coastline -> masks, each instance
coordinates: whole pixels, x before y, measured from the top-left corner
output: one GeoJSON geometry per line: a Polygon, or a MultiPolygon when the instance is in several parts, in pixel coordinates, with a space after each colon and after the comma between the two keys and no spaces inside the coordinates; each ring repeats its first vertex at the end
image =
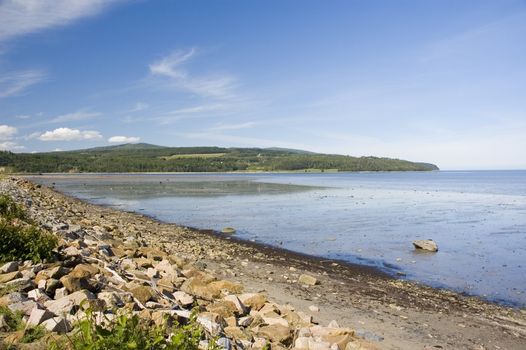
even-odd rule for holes
{"type": "Polygon", "coordinates": [[[121,211],[108,207],[90,204],[42,186],[25,182],[24,189],[30,196],[38,196],[55,205],[35,209],[42,215],[64,219],[83,225],[117,227],[112,234],[133,229],[148,246],[158,246],[170,251],[182,252],[191,258],[205,265],[207,271],[242,284],[250,291],[258,292],[265,291],[269,298],[283,304],[290,303],[299,309],[312,314],[315,320],[325,324],[336,318],[340,325],[353,328],[367,340],[374,342],[379,348],[394,349],[450,348],[485,349],[497,348],[512,349],[522,349],[526,341],[526,311],[499,305],[446,290],[431,288],[416,283],[395,279],[376,268],[315,257],[225,235],[208,230],[199,230],[162,222],[141,214],[121,211]],[[296,282],[297,276],[307,273],[316,277],[321,284],[306,287],[296,282]],[[319,312],[309,312],[311,305],[319,306],[319,312]]]}

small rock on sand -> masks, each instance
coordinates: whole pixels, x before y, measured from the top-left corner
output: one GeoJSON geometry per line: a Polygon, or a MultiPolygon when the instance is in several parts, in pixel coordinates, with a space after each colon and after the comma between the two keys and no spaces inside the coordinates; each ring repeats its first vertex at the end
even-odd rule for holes
{"type": "Polygon", "coordinates": [[[233,234],[237,231],[234,228],[230,227],[226,227],[221,230],[221,233],[228,234],[233,234]]]}

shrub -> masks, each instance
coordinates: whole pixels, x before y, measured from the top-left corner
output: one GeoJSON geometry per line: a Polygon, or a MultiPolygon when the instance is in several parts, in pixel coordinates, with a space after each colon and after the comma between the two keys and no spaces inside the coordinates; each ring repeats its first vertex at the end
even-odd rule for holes
{"type": "MultiPolygon", "coordinates": [[[[52,350],[64,349],[77,350],[119,350],[123,349],[166,350],[197,350],[203,334],[202,330],[195,320],[195,316],[185,325],[175,324],[171,327],[166,326],[166,321],[163,326],[157,325],[150,325],[147,321],[129,313],[121,313],[112,320],[107,319],[101,324],[95,318],[92,311],[88,308],[86,319],[79,322],[72,336],[56,341],[50,346],[52,350]]],[[[215,342],[210,342],[210,349],[216,349],[215,342]]]]}
{"type": "Polygon", "coordinates": [[[58,242],[57,238],[53,235],[43,231],[32,224],[27,224],[27,216],[23,208],[14,202],[12,198],[6,195],[0,195],[0,263],[8,261],[23,260],[31,260],[36,263],[46,259],[51,258],[53,249],[57,246],[58,242]]]}
{"type": "Polygon", "coordinates": [[[58,242],[57,237],[50,233],[41,230],[33,225],[22,226],[20,225],[14,225],[4,220],[0,221],[0,263],[9,261],[26,260],[32,260],[35,264],[45,259],[50,259],[52,256],[52,250],[57,246],[58,242]]]}
{"type": "Polygon", "coordinates": [[[0,216],[1,216],[8,220],[11,220],[16,218],[21,220],[26,219],[26,214],[24,209],[16,203],[13,200],[10,196],[4,195],[0,195],[0,216]]]}

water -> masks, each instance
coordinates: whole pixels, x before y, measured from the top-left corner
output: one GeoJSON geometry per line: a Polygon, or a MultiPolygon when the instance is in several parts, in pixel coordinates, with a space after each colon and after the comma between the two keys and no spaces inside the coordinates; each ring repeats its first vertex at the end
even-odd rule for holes
{"type": "Polygon", "coordinates": [[[444,287],[504,303],[526,306],[526,171],[472,171],[464,172],[337,173],[333,174],[190,174],[112,175],[59,175],[35,177],[36,181],[46,184],[54,183],[58,190],[92,202],[143,213],[165,221],[193,227],[219,229],[226,226],[236,227],[239,238],[267,243],[305,253],[376,266],[392,274],[403,272],[407,278],[435,286],[444,287]],[[415,239],[433,238],[439,245],[439,253],[424,253],[415,251],[411,243],[415,239]]]}

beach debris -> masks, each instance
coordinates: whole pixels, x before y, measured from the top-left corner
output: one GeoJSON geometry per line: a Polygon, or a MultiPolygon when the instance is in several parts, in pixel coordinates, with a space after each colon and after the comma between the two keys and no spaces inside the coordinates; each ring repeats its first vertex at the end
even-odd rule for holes
{"type": "Polygon", "coordinates": [[[432,239],[429,239],[425,240],[416,240],[412,242],[416,249],[418,249],[433,252],[437,252],[438,250],[438,245],[432,239]]]}
{"type": "Polygon", "coordinates": [[[298,283],[307,285],[311,285],[313,286],[320,283],[319,282],[315,277],[307,274],[303,274],[299,276],[298,283]]]}
{"type": "Polygon", "coordinates": [[[228,234],[233,234],[237,231],[234,228],[230,227],[224,227],[223,229],[222,227],[221,233],[228,234]]]}

